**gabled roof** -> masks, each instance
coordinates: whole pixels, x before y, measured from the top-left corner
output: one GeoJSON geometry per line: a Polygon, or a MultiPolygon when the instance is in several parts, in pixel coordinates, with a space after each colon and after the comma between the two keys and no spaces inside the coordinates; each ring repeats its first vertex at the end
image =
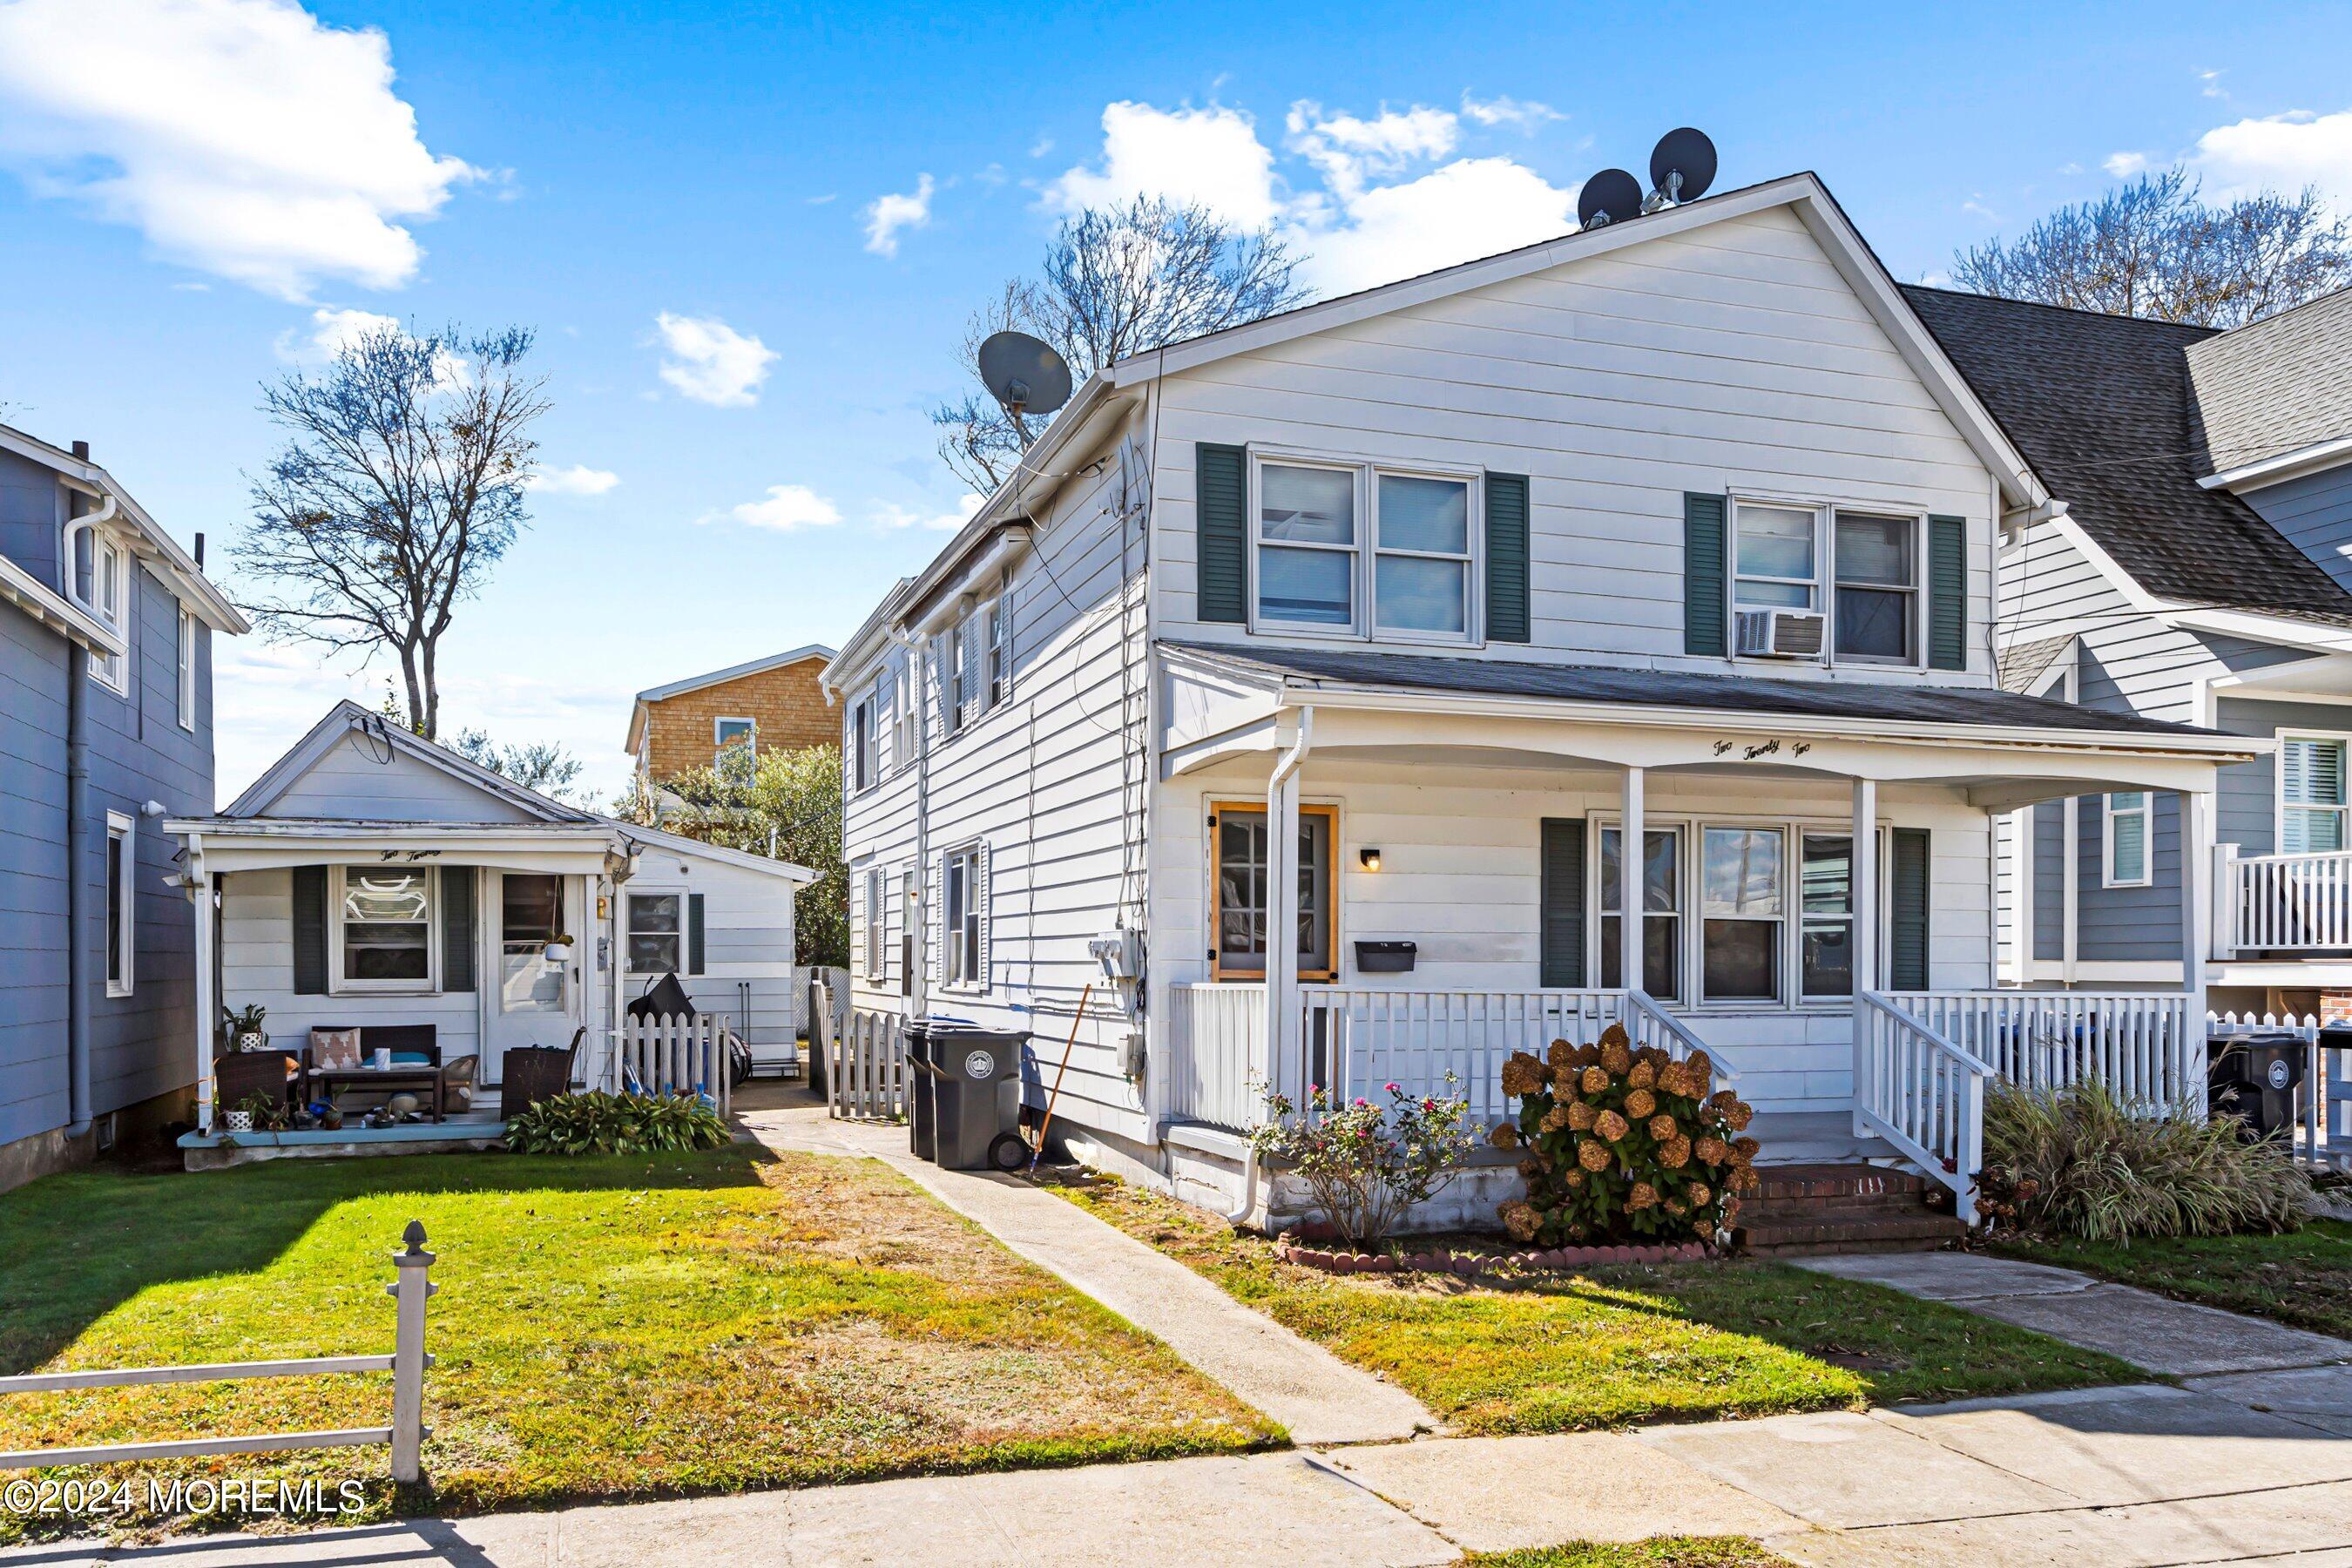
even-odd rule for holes
{"type": "Polygon", "coordinates": [[[220,815],[228,817],[262,816],[299,780],[355,730],[363,732],[373,742],[480,790],[539,821],[550,823],[588,823],[604,820],[594,814],[541,795],[373,713],[347,699],[340,701],[220,815]]]}
{"type": "Polygon", "coordinates": [[[2352,438],[2352,289],[2346,289],[2227,332],[2192,342],[2186,353],[2208,469],[2226,476],[2264,468],[2277,459],[2352,438]]]}
{"type": "Polygon", "coordinates": [[[829,665],[837,657],[836,650],[822,644],[809,644],[783,652],[639,691],[635,697],[624,750],[635,753],[642,740],[648,705],[698,689],[792,666],[812,658],[822,658],[829,665]]]}
{"type": "Polygon", "coordinates": [[[2031,696],[2042,695],[2049,679],[2078,640],[2072,633],[2041,639],[2013,643],[1998,651],[1998,684],[2005,690],[2031,696]]]}
{"type": "Polygon", "coordinates": [[[2188,349],[2215,335],[2211,330],[1907,285],[1901,292],[2002,425],[2053,496],[2067,502],[2071,518],[2145,591],[2180,603],[2342,621],[2352,618],[2352,595],[2235,495],[2200,487],[2201,447],[2194,431],[2188,349]]]}

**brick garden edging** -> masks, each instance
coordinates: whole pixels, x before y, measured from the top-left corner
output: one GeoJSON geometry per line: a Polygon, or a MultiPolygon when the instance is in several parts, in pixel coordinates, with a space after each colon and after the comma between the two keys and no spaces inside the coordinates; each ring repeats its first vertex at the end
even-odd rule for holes
{"type": "Polygon", "coordinates": [[[1677,1244],[1573,1247],[1499,1254],[1462,1252],[1410,1253],[1402,1255],[1352,1253],[1318,1249],[1286,1242],[1276,1245],[1276,1256],[1282,1260],[1335,1274],[1441,1273],[1466,1277],[1506,1267],[1520,1269],[1563,1269],[1607,1264],[1651,1264],[1700,1260],[1716,1255],[1705,1243],[1693,1241],[1677,1244]]]}

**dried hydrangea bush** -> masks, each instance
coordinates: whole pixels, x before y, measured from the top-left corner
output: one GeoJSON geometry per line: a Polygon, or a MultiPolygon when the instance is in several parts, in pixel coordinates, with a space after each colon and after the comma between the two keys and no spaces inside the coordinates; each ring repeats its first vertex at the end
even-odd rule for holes
{"type": "Polygon", "coordinates": [[[1736,1217],[1739,1194],[1759,1184],[1752,1165],[1759,1145],[1745,1134],[1753,1110],[1727,1089],[1709,1093],[1713,1065],[1703,1051],[1678,1062],[1660,1047],[1633,1048],[1622,1026],[1612,1025],[1594,1046],[1554,1041],[1545,1058],[1516,1052],[1501,1068],[1502,1091],[1518,1101],[1517,1121],[1496,1123],[1489,1136],[1496,1147],[1518,1151],[1527,1195],[1501,1205],[1497,1213],[1514,1241],[1547,1247],[1625,1240],[1711,1240],[1736,1217]]]}

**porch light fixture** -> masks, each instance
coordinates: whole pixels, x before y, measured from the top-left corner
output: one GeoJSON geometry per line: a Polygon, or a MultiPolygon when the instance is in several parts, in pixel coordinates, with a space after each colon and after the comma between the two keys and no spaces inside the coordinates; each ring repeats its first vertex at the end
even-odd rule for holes
{"type": "Polygon", "coordinates": [[[1367,871],[1377,872],[1381,869],[1381,852],[1379,847],[1360,847],[1359,858],[1360,866],[1367,871]]]}

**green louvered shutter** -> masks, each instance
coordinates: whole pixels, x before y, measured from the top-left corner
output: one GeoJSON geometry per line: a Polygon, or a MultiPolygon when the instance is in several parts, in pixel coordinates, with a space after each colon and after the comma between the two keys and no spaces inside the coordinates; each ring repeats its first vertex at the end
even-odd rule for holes
{"type": "Polygon", "coordinates": [[[1539,984],[1545,987],[1580,988],[1585,984],[1585,863],[1586,825],[1584,819],[1543,818],[1540,822],[1539,865],[1539,984]]]}
{"type": "Polygon", "coordinates": [[[1197,614],[1202,621],[1246,623],[1248,600],[1248,534],[1246,518],[1246,450],[1241,447],[1202,444],[1196,446],[1197,614]]]}
{"type": "Polygon", "coordinates": [[[1486,629],[1488,641],[1517,643],[1530,642],[1529,484],[1526,476],[1491,473],[1486,475],[1486,629]]]}
{"type": "Polygon", "coordinates": [[[292,991],[298,994],[324,994],[327,991],[327,868],[323,866],[299,866],[292,868],[291,920],[292,923],[292,991]]]}
{"type": "Polygon", "coordinates": [[[703,975],[706,966],[706,931],[705,894],[690,893],[687,897],[687,973],[690,975],[703,975]]]}
{"type": "Polygon", "coordinates": [[[1886,984],[1893,991],[1923,991],[1928,987],[1929,910],[1929,830],[1916,828],[1891,829],[1890,934],[1886,984]]]}
{"type": "Polygon", "coordinates": [[[1967,574],[1965,519],[1953,516],[1931,516],[1928,521],[1928,648],[1930,668],[1940,670],[1966,669],[1967,574]]]}
{"type": "Polygon", "coordinates": [[[1721,657],[1727,655],[1727,499],[1722,495],[1685,494],[1685,653],[1693,655],[1721,657]]]}
{"type": "Polygon", "coordinates": [[[442,866],[438,871],[442,904],[442,990],[452,994],[475,990],[476,882],[474,868],[467,866],[442,866]]]}

